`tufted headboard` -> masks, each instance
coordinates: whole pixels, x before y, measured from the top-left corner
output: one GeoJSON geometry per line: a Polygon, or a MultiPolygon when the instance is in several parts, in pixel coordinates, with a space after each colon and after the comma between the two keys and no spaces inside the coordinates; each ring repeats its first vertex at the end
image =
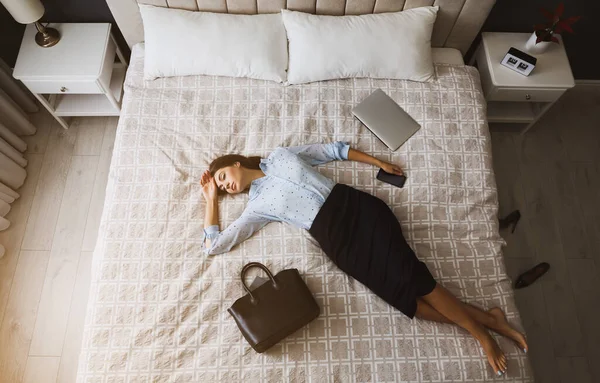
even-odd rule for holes
{"type": "Polygon", "coordinates": [[[496,0],[107,0],[110,9],[129,46],[133,45],[144,40],[142,21],[137,3],[149,4],[158,6],[200,11],[245,14],[268,13],[276,13],[283,9],[287,9],[323,15],[353,15],[399,11],[422,6],[436,5],[440,7],[432,36],[432,47],[447,47],[459,49],[464,55],[476,36],[488,15],[496,0]]]}

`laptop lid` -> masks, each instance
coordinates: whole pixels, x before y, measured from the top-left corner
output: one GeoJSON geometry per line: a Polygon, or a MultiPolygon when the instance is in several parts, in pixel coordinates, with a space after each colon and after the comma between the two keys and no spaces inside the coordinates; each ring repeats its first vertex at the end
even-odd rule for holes
{"type": "Polygon", "coordinates": [[[392,150],[396,150],[415,133],[422,127],[391,98],[379,88],[370,95],[352,110],[353,115],[360,121],[387,146],[392,150]]]}

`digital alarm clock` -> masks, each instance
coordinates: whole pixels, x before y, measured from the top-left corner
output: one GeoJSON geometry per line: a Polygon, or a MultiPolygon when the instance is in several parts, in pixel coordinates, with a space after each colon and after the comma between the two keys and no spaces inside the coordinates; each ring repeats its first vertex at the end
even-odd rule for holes
{"type": "Polygon", "coordinates": [[[502,65],[515,71],[523,75],[528,76],[533,70],[537,62],[536,58],[525,53],[513,47],[511,47],[501,62],[502,65]]]}

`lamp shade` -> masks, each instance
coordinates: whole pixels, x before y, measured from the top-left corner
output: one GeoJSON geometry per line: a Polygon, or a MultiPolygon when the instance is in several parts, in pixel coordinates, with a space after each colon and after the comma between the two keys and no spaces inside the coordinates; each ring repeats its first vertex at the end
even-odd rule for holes
{"type": "Polygon", "coordinates": [[[43,15],[45,11],[44,7],[40,0],[0,0],[0,1],[16,21],[22,24],[29,24],[38,21],[43,15]]]}

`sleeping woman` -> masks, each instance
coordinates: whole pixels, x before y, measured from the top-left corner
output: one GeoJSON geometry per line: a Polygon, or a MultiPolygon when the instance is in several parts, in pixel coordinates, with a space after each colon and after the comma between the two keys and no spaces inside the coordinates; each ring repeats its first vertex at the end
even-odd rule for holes
{"type": "Polygon", "coordinates": [[[484,311],[474,306],[461,302],[446,289],[436,282],[424,263],[418,260],[404,238],[397,218],[382,200],[346,185],[338,184],[318,172],[312,167],[335,160],[348,160],[361,162],[379,167],[389,173],[402,174],[401,168],[351,148],[343,142],[276,148],[266,159],[231,154],[214,159],[200,181],[206,202],[205,231],[205,247],[208,254],[226,253],[271,221],[284,222],[309,231],[325,253],[339,268],[369,288],[377,295],[409,317],[445,323],[453,323],[465,329],[479,341],[495,373],[500,376],[506,372],[507,358],[485,328],[490,329],[513,340],[526,353],[528,347],[524,336],[510,326],[500,307],[484,311]],[[249,201],[241,216],[223,231],[219,230],[217,194],[222,193],[236,194],[249,189],[249,201]]]}

